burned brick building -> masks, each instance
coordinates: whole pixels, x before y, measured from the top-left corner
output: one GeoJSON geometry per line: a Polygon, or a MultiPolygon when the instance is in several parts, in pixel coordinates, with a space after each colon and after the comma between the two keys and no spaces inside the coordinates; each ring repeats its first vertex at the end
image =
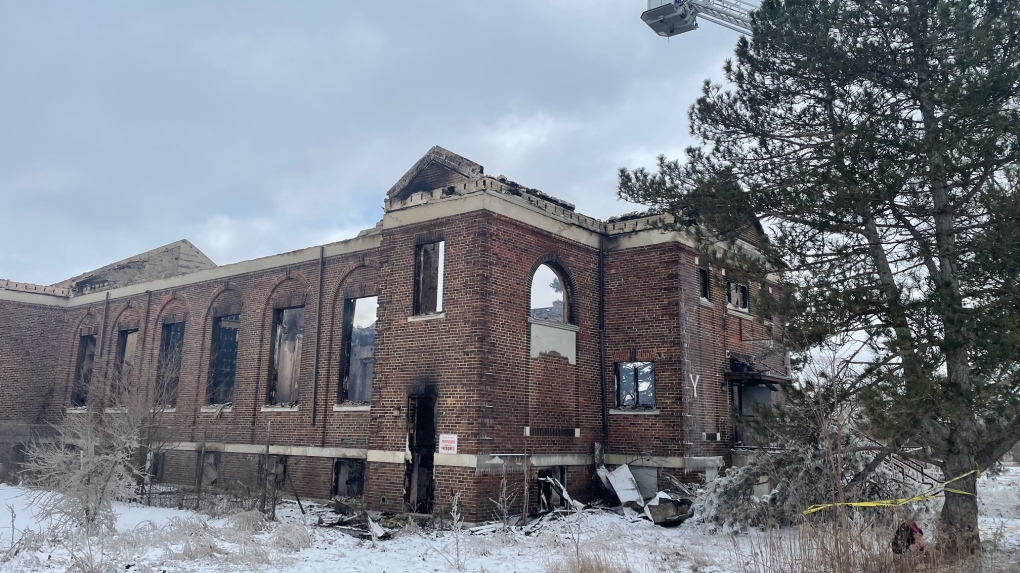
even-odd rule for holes
{"type": "MultiPolygon", "coordinates": [[[[499,480],[493,461],[523,465],[531,479],[542,473],[560,478],[571,494],[584,499],[596,490],[595,463],[629,464],[642,488],[653,488],[665,472],[689,481],[731,464],[736,436],[730,412],[749,414],[755,404],[767,402],[788,373],[785,354],[774,346],[766,325],[754,318],[753,307],[760,288],[778,288],[778,283],[756,284],[704,264],[690,235],[658,227],[666,215],[636,216],[600,221],[577,213],[570,204],[499,177],[486,176],[481,166],[436,146],[420,160],[385,194],[383,220],[349,240],[219,267],[184,240],[49,287],[0,280],[0,461],[10,468],[30,427],[89,412],[118,412],[107,374],[121,372],[132,385],[161,385],[157,408],[172,444],[157,465],[160,480],[193,485],[198,478],[224,483],[252,481],[265,454],[281,459],[297,492],[315,498],[361,496],[369,509],[428,512],[458,491],[469,519],[488,519],[499,480]]],[[[761,235],[750,229],[737,247],[753,252],[761,235]]]]}

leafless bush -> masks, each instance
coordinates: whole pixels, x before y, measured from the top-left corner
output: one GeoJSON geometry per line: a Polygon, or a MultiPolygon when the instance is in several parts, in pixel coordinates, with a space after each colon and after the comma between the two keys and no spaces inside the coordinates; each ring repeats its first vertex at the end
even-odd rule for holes
{"type": "Polygon", "coordinates": [[[236,530],[246,532],[262,532],[267,530],[269,525],[265,515],[257,511],[245,511],[231,515],[228,519],[228,523],[236,530]]]}
{"type": "Polygon", "coordinates": [[[511,492],[507,476],[506,463],[500,465],[501,473],[501,479],[499,493],[496,499],[489,498],[489,501],[495,506],[494,511],[496,519],[501,522],[504,530],[508,530],[511,526],[513,517],[512,510],[517,498],[516,494],[511,492]]]}
{"type": "Polygon", "coordinates": [[[311,536],[303,525],[292,523],[288,523],[278,525],[274,534],[274,545],[277,547],[286,551],[297,552],[303,549],[311,546],[312,540],[311,536]]]}
{"type": "Polygon", "coordinates": [[[750,544],[734,544],[734,554],[746,573],[772,572],[795,573],[901,573],[905,571],[924,571],[928,573],[1014,573],[1018,568],[1014,555],[1002,560],[1003,554],[993,551],[959,560],[949,560],[929,544],[929,550],[921,552],[914,549],[899,555],[892,553],[890,545],[895,528],[847,511],[840,514],[837,519],[813,520],[792,528],[756,530],[750,534],[750,544]]]}
{"type": "Polygon", "coordinates": [[[69,415],[58,427],[56,439],[50,442],[35,442],[29,445],[24,473],[25,483],[35,491],[32,502],[38,516],[58,533],[70,533],[91,536],[114,531],[115,516],[112,505],[114,501],[130,499],[134,494],[135,478],[138,474],[138,467],[133,463],[139,444],[137,432],[120,418],[85,414],[69,415]]]}
{"type": "Polygon", "coordinates": [[[608,552],[599,551],[595,552],[585,552],[578,555],[567,556],[561,561],[553,564],[548,568],[549,573],[632,573],[633,569],[621,560],[608,552]]]}
{"type": "Polygon", "coordinates": [[[461,545],[463,533],[463,517],[460,508],[459,500],[460,496],[459,492],[452,495],[451,502],[451,507],[450,511],[451,521],[451,525],[450,530],[454,540],[454,551],[452,556],[443,551],[438,551],[448,563],[452,567],[459,571],[464,570],[466,556],[463,554],[461,545]]]}

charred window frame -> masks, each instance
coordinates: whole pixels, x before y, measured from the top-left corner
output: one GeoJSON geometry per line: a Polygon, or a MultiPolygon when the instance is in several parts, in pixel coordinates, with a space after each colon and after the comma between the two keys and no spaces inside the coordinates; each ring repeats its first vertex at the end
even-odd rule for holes
{"type": "Polygon", "coordinates": [[[95,358],[96,346],[96,335],[83,335],[79,337],[78,355],[74,383],[72,388],[71,403],[71,407],[86,407],[89,390],[95,358]]]}
{"type": "Polygon", "coordinates": [[[118,336],[115,376],[110,385],[112,404],[121,405],[122,397],[128,386],[136,375],[137,368],[138,344],[139,332],[137,328],[119,330],[118,336]]]}
{"type": "Polygon", "coordinates": [[[767,384],[748,382],[733,382],[731,386],[731,398],[739,423],[735,424],[733,439],[735,446],[753,447],[768,446],[767,438],[757,432],[755,423],[760,413],[770,412],[773,408],[773,398],[775,390],[767,384]]]}
{"type": "Polygon", "coordinates": [[[727,303],[728,307],[739,311],[745,312],[749,312],[749,287],[747,283],[732,281],[727,281],[727,303]]]}
{"type": "Polygon", "coordinates": [[[117,353],[117,362],[118,374],[122,377],[130,377],[136,368],[138,333],[138,328],[126,329],[119,331],[117,353]]]}
{"type": "Polygon", "coordinates": [[[444,283],[443,278],[445,262],[445,240],[417,245],[415,257],[414,315],[423,315],[440,313],[443,309],[443,291],[444,283]]]}
{"type": "Polygon", "coordinates": [[[543,512],[553,511],[566,506],[566,501],[563,495],[567,491],[566,484],[566,466],[553,466],[555,467],[538,468],[538,482],[539,510],[543,512]]]}
{"type": "Polygon", "coordinates": [[[210,368],[207,400],[209,404],[227,404],[232,402],[232,398],[236,373],[236,366],[240,321],[240,314],[217,316],[213,320],[210,359],[210,368]]]}
{"type": "Polygon", "coordinates": [[[157,405],[167,407],[175,407],[177,403],[177,398],[183,354],[183,349],[185,326],[184,322],[163,323],[159,360],[157,364],[156,391],[157,405]]]}
{"type": "Polygon", "coordinates": [[[267,404],[293,406],[299,402],[299,382],[305,315],[305,306],[274,309],[270,375],[267,393],[267,404]]]}
{"type": "Polygon", "coordinates": [[[372,388],[375,360],[376,325],[378,304],[378,297],[364,297],[360,298],[346,299],[344,303],[343,358],[341,373],[340,394],[338,398],[341,403],[345,402],[368,403],[372,401],[372,388]]]}
{"type": "Polygon", "coordinates": [[[710,302],[712,301],[711,285],[711,277],[709,269],[706,267],[698,267],[698,273],[700,292],[700,298],[705,301],[710,302]]]}
{"type": "Polygon", "coordinates": [[[617,362],[617,389],[618,409],[650,409],[655,407],[655,373],[654,362],[617,362]]]}

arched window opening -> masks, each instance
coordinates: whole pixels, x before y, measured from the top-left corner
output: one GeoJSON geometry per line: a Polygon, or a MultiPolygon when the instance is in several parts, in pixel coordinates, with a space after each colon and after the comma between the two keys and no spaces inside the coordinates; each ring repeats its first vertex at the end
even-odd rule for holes
{"type": "Polygon", "coordinates": [[[570,322],[568,301],[565,283],[559,273],[547,264],[541,264],[532,277],[530,314],[532,318],[562,322],[570,322]]]}

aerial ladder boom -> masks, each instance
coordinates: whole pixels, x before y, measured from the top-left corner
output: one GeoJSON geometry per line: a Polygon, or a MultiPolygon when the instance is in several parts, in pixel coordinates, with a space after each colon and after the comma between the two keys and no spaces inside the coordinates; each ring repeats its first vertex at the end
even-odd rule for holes
{"type": "Polygon", "coordinates": [[[669,37],[697,29],[700,18],[746,35],[751,35],[750,24],[750,12],[759,6],[744,0],[648,0],[647,9],[640,18],[660,36],[669,37]]]}

